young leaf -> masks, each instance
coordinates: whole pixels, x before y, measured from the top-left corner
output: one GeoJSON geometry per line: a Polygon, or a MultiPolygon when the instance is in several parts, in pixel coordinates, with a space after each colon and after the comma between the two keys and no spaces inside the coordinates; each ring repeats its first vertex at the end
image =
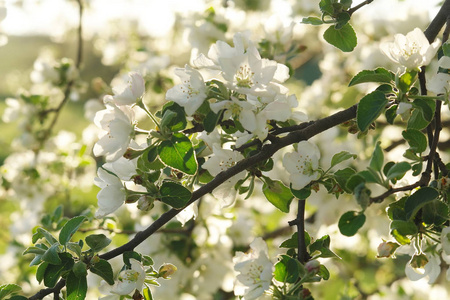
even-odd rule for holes
{"type": "Polygon", "coordinates": [[[90,235],[85,238],[86,243],[91,249],[94,253],[96,253],[108,246],[111,242],[111,239],[107,238],[104,234],[92,234],[94,235],[90,235]]]}
{"type": "Polygon", "coordinates": [[[42,255],[41,259],[44,261],[54,265],[58,265],[62,263],[62,262],[58,254],[59,249],[59,245],[56,243],[55,243],[42,255]]]}
{"type": "Polygon", "coordinates": [[[67,296],[67,300],[81,300],[85,299],[87,292],[87,280],[85,276],[83,276],[77,277],[74,272],[71,271],[68,275],[66,281],[67,296]]]}
{"type": "Polygon", "coordinates": [[[318,25],[322,25],[323,23],[323,22],[320,18],[314,17],[306,17],[301,20],[301,23],[305,24],[318,25]]]}
{"type": "Polygon", "coordinates": [[[36,271],[36,279],[40,284],[44,278],[45,271],[47,267],[49,264],[47,262],[43,262],[43,263],[39,265],[36,271]]]}
{"type": "Polygon", "coordinates": [[[50,245],[54,245],[53,244],[58,242],[56,238],[49,232],[46,230],[42,228],[37,228],[37,230],[35,234],[33,234],[32,241],[34,243],[35,243],[41,238],[45,238],[50,245]]]}
{"type": "MultiPolygon", "coordinates": [[[[298,232],[295,232],[289,239],[282,242],[280,246],[280,248],[293,248],[297,249],[298,247],[298,232]]],[[[307,246],[310,244],[311,240],[311,239],[308,233],[306,231],[304,232],[305,236],[305,245],[307,246]]]]}
{"type": "Polygon", "coordinates": [[[277,208],[283,212],[288,213],[290,204],[293,198],[293,196],[289,188],[288,188],[280,181],[274,181],[267,178],[266,179],[263,185],[263,192],[269,202],[273,204],[277,208]]]}
{"type": "Polygon", "coordinates": [[[358,84],[367,82],[371,82],[390,83],[395,80],[395,74],[383,68],[378,68],[374,70],[365,70],[360,72],[354,76],[348,85],[349,86],[357,85],[358,84]]]}
{"type": "Polygon", "coordinates": [[[364,225],[366,218],[364,214],[354,211],[348,211],[341,216],[338,223],[338,226],[341,233],[346,236],[351,236],[355,235],[360,228],[364,225]]]}
{"type": "Polygon", "coordinates": [[[0,285],[0,299],[4,299],[5,297],[22,290],[23,289],[19,286],[15,284],[2,284],[4,285],[0,285]]]}
{"type": "Polygon", "coordinates": [[[387,180],[398,180],[402,178],[405,174],[405,173],[411,169],[411,165],[407,162],[399,162],[390,167],[386,174],[387,180]]]}
{"type": "Polygon", "coordinates": [[[300,190],[295,190],[291,187],[290,189],[292,194],[297,198],[303,200],[307,199],[311,194],[311,188],[304,188],[300,190]]]}
{"type": "Polygon", "coordinates": [[[169,140],[163,141],[158,147],[158,153],[160,158],[162,162],[171,167],[185,173],[189,175],[194,175],[196,172],[198,167],[193,146],[192,145],[190,139],[181,133],[174,133],[169,140]]]}
{"type": "Polygon", "coordinates": [[[346,151],[341,151],[333,156],[331,162],[331,164],[330,168],[331,168],[340,163],[351,158],[355,159],[358,156],[350,153],[346,151]]]}
{"type": "Polygon", "coordinates": [[[66,245],[66,243],[70,241],[71,238],[85,220],[87,218],[84,216],[78,216],[71,219],[63,226],[59,235],[59,241],[61,245],[66,245]]]}
{"type": "Polygon", "coordinates": [[[173,132],[181,131],[186,127],[187,123],[185,115],[185,111],[183,107],[178,104],[174,102],[170,102],[163,106],[161,123],[160,124],[162,128],[165,127],[169,128],[173,132]]]}
{"type": "Polygon", "coordinates": [[[391,231],[392,231],[396,230],[398,234],[403,235],[401,236],[414,235],[418,232],[418,229],[416,225],[411,221],[395,220],[390,224],[390,227],[391,231]]]}
{"type": "Polygon", "coordinates": [[[325,31],[323,36],[326,41],[344,52],[351,52],[356,47],[357,43],[357,38],[355,32],[350,24],[346,23],[342,28],[336,29],[334,25],[331,26],[325,31]]]}
{"type": "Polygon", "coordinates": [[[91,272],[99,276],[105,280],[108,284],[113,285],[114,283],[114,277],[113,270],[109,262],[101,258],[98,262],[93,265],[90,269],[91,272]]]}
{"type": "Polygon", "coordinates": [[[177,209],[184,208],[189,201],[191,197],[191,193],[188,189],[177,183],[170,181],[164,181],[160,188],[161,201],[177,209]]]}
{"type": "Polygon", "coordinates": [[[407,199],[405,203],[405,211],[407,219],[412,220],[420,208],[422,208],[425,204],[434,200],[439,196],[439,192],[435,189],[431,187],[423,187],[418,190],[407,199]]]}
{"type": "Polygon", "coordinates": [[[437,200],[434,200],[424,205],[422,211],[422,218],[424,222],[424,223],[432,225],[439,226],[441,225],[448,220],[448,218],[449,208],[447,204],[441,201],[437,200]]]}
{"type": "Polygon", "coordinates": [[[372,122],[374,122],[383,111],[388,101],[386,98],[384,93],[379,91],[375,91],[363,97],[358,105],[357,112],[357,123],[359,130],[363,132],[367,130],[372,122]]]}
{"type": "Polygon", "coordinates": [[[275,265],[274,278],[278,281],[284,283],[295,283],[299,277],[300,275],[304,275],[305,274],[300,274],[300,270],[299,263],[297,260],[290,257],[286,255],[282,255],[281,260],[277,263],[275,265]]]}

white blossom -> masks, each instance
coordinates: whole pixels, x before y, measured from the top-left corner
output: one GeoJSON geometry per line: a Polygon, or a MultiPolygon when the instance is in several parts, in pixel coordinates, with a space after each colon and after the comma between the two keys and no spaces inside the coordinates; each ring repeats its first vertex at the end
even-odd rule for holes
{"type": "Polygon", "coordinates": [[[238,273],[234,291],[236,296],[242,296],[246,300],[257,299],[264,294],[265,291],[269,289],[272,279],[273,265],[268,256],[268,249],[266,243],[260,238],[256,238],[250,245],[250,249],[248,253],[237,252],[233,260],[235,265],[234,268],[238,273]]]}
{"type": "Polygon", "coordinates": [[[96,218],[102,218],[107,215],[112,213],[125,203],[126,197],[126,191],[124,186],[121,180],[116,176],[110,173],[106,170],[99,167],[97,175],[99,176],[94,179],[94,184],[101,188],[100,192],[97,194],[98,204],[98,209],[95,214],[96,218]]]}
{"type": "MultiPolygon", "coordinates": [[[[438,94],[445,93],[450,91],[450,74],[446,73],[439,72],[434,76],[427,82],[427,89],[432,92],[436,94],[438,94]]],[[[450,69],[450,57],[446,56],[444,56],[439,59],[438,63],[439,67],[446,69],[450,69]]]]}
{"type": "Polygon", "coordinates": [[[113,99],[117,105],[130,105],[135,104],[138,99],[142,97],[145,91],[145,82],[141,74],[136,72],[132,72],[128,74],[129,80],[126,85],[121,86],[117,87],[113,87],[113,92],[114,94],[113,99]]]}
{"type": "MultiPolygon", "coordinates": [[[[242,154],[236,151],[221,148],[217,145],[213,145],[213,154],[202,166],[202,168],[206,169],[212,176],[216,176],[220,173],[234,166],[236,163],[244,158],[242,154]]],[[[245,170],[233,176],[227,180],[218,187],[213,191],[213,195],[217,198],[222,200],[224,206],[228,206],[233,204],[235,199],[236,193],[234,186],[237,182],[245,177],[245,170]]]]}
{"type": "Polygon", "coordinates": [[[405,35],[397,34],[394,37],[394,42],[382,43],[380,47],[383,53],[389,58],[405,67],[409,70],[416,70],[422,66],[428,65],[437,52],[440,44],[438,40],[430,44],[424,34],[418,27],[405,35]]]}
{"type": "Polygon", "coordinates": [[[131,136],[134,130],[133,119],[134,121],[134,114],[131,108],[127,106],[117,106],[113,103],[107,102],[106,104],[107,108],[96,113],[94,120],[95,125],[103,130],[99,135],[99,141],[94,146],[93,151],[95,156],[100,156],[105,155],[106,160],[110,162],[118,159],[125,153],[131,140],[131,136]]]}
{"type": "Polygon", "coordinates": [[[448,255],[450,255],[450,226],[448,226],[443,229],[441,233],[441,240],[443,251],[448,255]]]}
{"type": "Polygon", "coordinates": [[[186,65],[184,69],[179,68],[175,70],[175,74],[181,79],[182,83],[175,86],[168,90],[166,94],[166,99],[175,102],[184,108],[187,115],[192,116],[195,112],[203,103],[206,98],[207,89],[203,78],[199,71],[194,69],[190,66],[186,65]]]}
{"type": "Polygon", "coordinates": [[[428,283],[431,284],[435,282],[441,271],[440,265],[441,261],[439,255],[433,253],[425,252],[426,257],[428,261],[423,267],[414,268],[411,264],[412,261],[406,264],[405,271],[406,276],[412,281],[416,281],[428,276],[428,283]]]}
{"type": "Polygon", "coordinates": [[[312,181],[316,180],[320,177],[320,173],[318,170],[319,165],[320,153],[316,145],[308,141],[301,141],[298,145],[298,150],[293,152],[286,153],[283,158],[283,165],[290,174],[290,180],[293,189],[299,190],[303,188],[312,181]]]}

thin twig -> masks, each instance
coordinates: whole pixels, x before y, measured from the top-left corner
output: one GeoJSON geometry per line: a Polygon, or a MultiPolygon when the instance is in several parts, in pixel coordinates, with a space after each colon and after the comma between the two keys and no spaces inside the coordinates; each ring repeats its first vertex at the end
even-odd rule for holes
{"type": "Polygon", "coordinates": [[[347,12],[350,16],[355,12],[364,6],[369,4],[373,2],[375,0],[367,0],[354,7],[350,8],[347,12]]]}

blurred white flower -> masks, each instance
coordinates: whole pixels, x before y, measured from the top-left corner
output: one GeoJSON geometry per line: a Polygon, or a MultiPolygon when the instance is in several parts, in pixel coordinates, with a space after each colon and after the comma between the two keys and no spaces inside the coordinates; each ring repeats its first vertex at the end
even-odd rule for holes
{"type": "Polygon", "coordinates": [[[145,91],[145,82],[141,74],[136,72],[132,72],[128,74],[129,80],[127,84],[122,86],[112,88],[114,94],[113,99],[117,105],[131,105],[135,104],[138,99],[142,97],[145,91]]]}
{"type": "Polygon", "coordinates": [[[301,141],[298,145],[298,150],[293,152],[286,153],[283,159],[283,165],[290,174],[290,180],[293,189],[299,190],[303,188],[312,181],[316,180],[320,177],[320,173],[318,170],[319,164],[320,154],[319,150],[316,145],[308,141],[301,141]]]}
{"type": "Polygon", "coordinates": [[[268,256],[268,250],[267,245],[262,238],[256,238],[250,245],[249,253],[237,252],[233,260],[235,265],[234,268],[238,273],[234,291],[236,296],[243,296],[243,299],[247,300],[256,299],[263,295],[265,291],[269,289],[271,284],[273,268],[273,265],[268,256]]]}
{"type": "Polygon", "coordinates": [[[418,27],[405,35],[397,34],[394,37],[394,42],[387,42],[380,45],[382,52],[392,60],[400,64],[410,70],[416,70],[422,66],[428,65],[437,52],[441,41],[438,40],[430,44],[424,34],[418,27]]]}
{"type": "Polygon", "coordinates": [[[397,109],[396,113],[401,116],[402,120],[406,121],[408,120],[410,116],[410,112],[413,106],[412,107],[412,103],[406,102],[400,102],[397,107],[397,109]]]}
{"type": "Polygon", "coordinates": [[[102,218],[107,215],[112,213],[125,203],[126,197],[126,191],[124,186],[121,180],[117,176],[112,174],[103,168],[99,168],[97,172],[98,177],[94,178],[94,184],[101,188],[100,192],[97,194],[98,204],[98,209],[95,214],[95,218],[102,218]]]}
{"type": "Polygon", "coordinates": [[[441,240],[443,251],[448,255],[450,255],[450,226],[448,226],[443,229],[441,233],[441,240]]]}
{"type": "Polygon", "coordinates": [[[108,102],[105,110],[98,111],[95,116],[94,121],[95,125],[103,130],[99,136],[99,141],[94,146],[93,151],[95,156],[100,156],[105,155],[106,160],[109,162],[114,161],[121,157],[126,151],[131,139],[131,136],[134,130],[133,119],[134,121],[134,114],[132,109],[127,106],[117,106],[112,103],[108,102]]]}
{"type": "Polygon", "coordinates": [[[203,103],[206,98],[206,94],[207,92],[205,83],[203,78],[199,71],[194,69],[187,64],[184,69],[179,68],[175,70],[175,74],[181,79],[182,83],[175,86],[168,90],[166,94],[166,100],[173,101],[180,105],[184,107],[185,111],[188,116],[192,116],[195,112],[203,103]]]}
{"type": "MultiPolygon", "coordinates": [[[[427,83],[427,89],[432,92],[436,94],[440,94],[442,93],[449,92],[450,90],[450,74],[446,73],[439,72],[434,76],[427,83]]],[[[450,57],[446,56],[444,56],[439,59],[438,63],[439,67],[446,69],[450,69],[450,57]]]]}

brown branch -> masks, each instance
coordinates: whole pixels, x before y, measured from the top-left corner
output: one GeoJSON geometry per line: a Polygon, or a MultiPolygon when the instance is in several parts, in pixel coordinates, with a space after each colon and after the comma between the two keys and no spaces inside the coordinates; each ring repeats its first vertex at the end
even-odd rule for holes
{"type": "Polygon", "coordinates": [[[375,0],[367,0],[354,7],[350,8],[347,12],[350,16],[355,12],[364,6],[369,4],[373,2],[375,0]]]}

